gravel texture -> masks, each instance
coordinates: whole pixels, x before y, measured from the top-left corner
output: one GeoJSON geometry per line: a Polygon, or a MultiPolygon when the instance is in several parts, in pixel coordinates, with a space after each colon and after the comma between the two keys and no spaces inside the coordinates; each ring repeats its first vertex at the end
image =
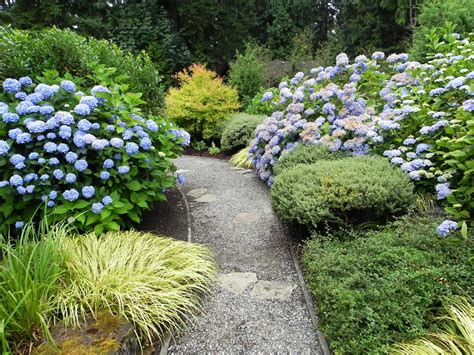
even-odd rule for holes
{"type": "Polygon", "coordinates": [[[256,283],[252,283],[240,294],[218,285],[213,296],[205,301],[204,311],[169,348],[169,353],[262,353],[323,354],[305,302],[289,247],[289,240],[284,227],[273,213],[271,208],[268,188],[256,177],[232,168],[227,162],[215,159],[190,156],[186,156],[176,160],[177,166],[185,171],[186,182],[183,188],[185,194],[194,189],[206,188],[206,194],[216,198],[204,198],[207,203],[187,195],[191,210],[193,222],[192,231],[193,242],[203,243],[211,248],[219,265],[221,277],[233,273],[256,273],[258,281],[273,281],[264,283],[266,293],[268,287],[293,285],[289,298],[280,299],[260,297],[255,297],[257,290],[252,293],[256,283]]]}

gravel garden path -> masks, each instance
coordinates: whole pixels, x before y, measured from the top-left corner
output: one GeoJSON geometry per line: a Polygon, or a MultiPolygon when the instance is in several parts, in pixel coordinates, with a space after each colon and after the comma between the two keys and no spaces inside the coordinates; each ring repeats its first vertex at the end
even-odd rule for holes
{"type": "Polygon", "coordinates": [[[226,161],[192,156],[177,159],[176,164],[187,180],[183,188],[189,202],[192,224],[192,241],[205,244],[213,250],[220,269],[219,282],[214,294],[205,301],[204,311],[179,339],[170,341],[169,353],[272,353],[327,354],[327,347],[320,333],[313,324],[318,323],[305,300],[306,288],[300,284],[299,271],[293,260],[288,236],[284,227],[272,212],[268,190],[251,171],[232,168],[226,161]]]}

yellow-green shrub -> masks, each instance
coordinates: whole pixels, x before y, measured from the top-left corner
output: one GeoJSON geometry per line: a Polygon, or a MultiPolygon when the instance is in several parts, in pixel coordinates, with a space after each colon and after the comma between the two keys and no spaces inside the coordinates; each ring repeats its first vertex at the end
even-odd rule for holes
{"type": "Polygon", "coordinates": [[[240,107],[236,90],[224,84],[222,78],[218,77],[217,74],[207,69],[202,64],[195,64],[176,75],[180,84],[180,88],[171,88],[165,99],[166,108],[165,112],[168,118],[175,122],[181,127],[187,130],[192,136],[194,140],[198,139],[210,140],[219,138],[222,124],[230,115],[240,107]]]}

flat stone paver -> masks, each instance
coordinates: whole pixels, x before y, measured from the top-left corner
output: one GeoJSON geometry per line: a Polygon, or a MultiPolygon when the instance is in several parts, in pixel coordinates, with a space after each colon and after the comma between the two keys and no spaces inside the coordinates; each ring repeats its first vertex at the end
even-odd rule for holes
{"type": "Polygon", "coordinates": [[[241,294],[251,285],[257,282],[257,278],[256,273],[246,272],[248,273],[235,272],[237,273],[232,273],[220,275],[219,279],[219,283],[221,287],[229,291],[233,292],[237,294],[241,294]]]}
{"type": "Polygon", "coordinates": [[[197,189],[196,189],[189,191],[186,195],[194,198],[198,198],[207,193],[208,190],[205,188],[199,188],[197,189]]]}
{"type": "Polygon", "coordinates": [[[266,281],[262,280],[257,282],[253,288],[250,294],[255,297],[266,299],[272,299],[284,301],[289,301],[292,291],[296,288],[297,284],[286,282],[282,282],[266,281]]]}
{"type": "Polygon", "coordinates": [[[176,164],[186,178],[184,192],[189,193],[198,189],[208,190],[196,199],[190,197],[193,241],[207,245],[213,251],[220,270],[219,280],[212,296],[205,299],[203,311],[169,347],[169,354],[323,354],[307,308],[289,247],[289,240],[286,229],[272,211],[268,187],[251,173],[241,174],[239,169],[234,169],[225,161],[205,157],[185,156],[176,160],[176,164]]]}
{"type": "Polygon", "coordinates": [[[262,214],[253,212],[254,213],[240,213],[237,215],[235,217],[232,221],[233,224],[243,224],[252,223],[259,220],[262,214]]]}

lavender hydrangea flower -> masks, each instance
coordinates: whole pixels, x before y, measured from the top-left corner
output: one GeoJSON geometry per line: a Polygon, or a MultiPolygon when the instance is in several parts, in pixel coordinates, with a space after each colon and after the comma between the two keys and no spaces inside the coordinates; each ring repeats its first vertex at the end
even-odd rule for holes
{"type": "Polygon", "coordinates": [[[457,229],[458,229],[458,223],[454,221],[450,220],[444,220],[437,228],[437,232],[441,237],[445,237],[453,231],[457,229]]]}
{"type": "Polygon", "coordinates": [[[86,119],[81,119],[78,123],[77,125],[79,129],[85,132],[89,131],[89,130],[91,127],[91,122],[86,119]]]}
{"type": "Polygon", "coordinates": [[[415,144],[418,141],[414,138],[408,138],[403,141],[403,145],[405,145],[406,146],[415,144]]]}
{"type": "Polygon", "coordinates": [[[102,200],[102,202],[105,206],[110,204],[114,201],[113,200],[110,196],[105,196],[102,200]]]}
{"type": "Polygon", "coordinates": [[[79,104],[75,106],[74,111],[77,114],[81,116],[86,116],[90,114],[91,112],[91,110],[89,106],[85,104],[79,104]]]}
{"type": "Polygon", "coordinates": [[[21,101],[16,107],[16,112],[20,115],[24,115],[28,113],[30,107],[34,106],[34,104],[32,102],[28,101],[21,101]]]}
{"type": "Polygon", "coordinates": [[[68,173],[67,175],[66,173],[65,179],[66,183],[71,184],[75,182],[76,182],[77,178],[77,176],[76,175],[72,173],[68,173]]]}
{"type": "Polygon", "coordinates": [[[21,133],[17,135],[16,139],[16,143],[21,144],[25,144],[31,142],[32,140],[31,134],[27,133],[21,133]]]}
{"type": "Polygon", "coordinates": [[[48,153],[54,153],[57,149],[57,144],[53,142],[48,142],[44,144],[43,149],[48,153]]]}
{"type": "Polygon", "coordinates": [[[108,180],[110,177],[110,173],[106,171],[102,171],[100,174],[100,178],[103,180],[108,180]]]}
{"type": "Polygon", "coordinates": [[[416,148],[416,152],[419,154],[430,149],[432,145],[424,143],[419,143],[421,144],[418,144],[416,148]]]}
{"type": "Polygon", "coordinates": [[[401,151],[397,149],[392,149],[394,150],[388,150],[384,151],[383,155],[390,158],[399,157],[401,155],[401,151]]]}
{"type": "Polygon", "coordinates": [[[262,97],[261,101],[264,102],[270,101],[273,97],[273,93],[271,92],[265,92],[262,97]]]}
{"type": "Polygon", "coordinates": [[[17,123],[19,120],[19,115],[15,113],[14,113],[7,112],[2,115],[2,119],[4,123],[17,123]]]}
{"type": "Polygon", "coordinates": [[[113,168],[114,166],[114,161],[111,159],[106,159],[103,164],[103,167],[107,169],[113,168]]]}
{"type": "Polygon", "coordinates": [[[183,175],[178,174],[177,177],[177,181],[179,185],[183,185],[185,182],[185,176],[183,175]]]}
{"type": "Polygon", "coordinates": [[[16,221],[15,224],[15,228],[18,229],[22,229],[24,226],[24,222],[22,221],[16,221]]]}
{"type": "Polygon", "coordinates": [[[27,76],[24,76],[19,78],[19,83],[20,81],[21,86],[29,86],[33,84],[33,82],[31,78],[27,76]]]}
{"type": "Polygon", "coordinates": [[[66,126],[70,126],[70,125],[74,124],[75,121],[73,116],[71,113],[63,111],[59,111],[55,114],[54,118],[58,123],[66,126]]]}
{"type": "Polygon", "coordinates": [[[40,110],[39,112],[43,115],[48,115],[53,113],[54,112],[54,108],[52,106],[48,105],[42,105],[44,106],[40,106],[40,110]]]}
{"type": "Polygon", "coordinates": [[[145,150],[147,150],[151,149],[152,145],[152,141],[148,138],[142,138],[140,141],[140,147],[145,150]]]}
{"type": "Polygon", "coordinates": [[[79,159],[81,160],[77,160],[74,164],[74,167],[80,172],[81,172],[87,169],[88,165],[87,161],[83,159],[79,159]]]}
{"type": "Polygon", "coordinates": [[[110,93],[110,90],[107,88],[101,85],[95,85],[91,90],[91,94],[95,96],[96,94],[101,92],[104,93],[110,93]]]}
{"type": "Polygon", "coordinates": [[[472,99],[470,99],[463,102],[462,107],[465,111],[472,112],[474,111],[474,100],[472,99]]]}
{"type": "Polygon", "coordinates": [[[59,159],[58,159],[54,157],[49,160],[49,165],[52,166],[56,166],[60,164],[59,159]]]}
{"type": "Polygon", "coordinates": [[[78,158],[78,155],[74,152],[68,152],[65,156],[65,158],[67,162],[73,164],[71,163],[75,163],[78,158]]]}
{"type": "Polygon", "coordinates": [[[60,180],[64,177],[64,173],[63,171],[59,169],[55,169],[53,172],[53,176],[58,180],[60,180]]]}
{"type": "Polygon", "coordinates": [[[147,120],[146,123],[147,128],[151,131],[155,132],[158,131],[158,127],[157,123],[152,120],[147,120]]]}
{"type": "Polygon", "coordinates": [[[72,93],[76,91],[76,86],[72,81],[68,80],[62,80],[60,84],[61,87],[68,92],[72,93]]]}
{"type": "Polygon", "coordinates": [[[450,188],[450,183],[448,182],[444,182],[446,183],[441,183],[436,185],[435,189],[437,193],[437,199],[440,200],[444,199],[452,193],[452,191],[450,188]]]}
{"type": "Polygon", "coordinates": [[[11,186],[19,186],[23,185],[23,178],[19,175],[15,174],[10,177],[9,182],[11,186]]]}
{"type": "Polygon", "coordinates": [[[125,151],[130,155],[134,155],[138,153],[139,149],[138,145],[137,144],[132,142],[128,142],[125,147],[125,151]]]}
{"type": "Polygon", "coordinates": [[[85,104],[89,106],[91,110],[95,109],[98,106],[99,102],[94,96],[82,96],[80,100],[80,104],[85,104]]]}
{"type": "Polygon", "coordinates": [[[110,144],[112,147],[119,148],[123,147],[124,143],[125,142],[121,139],[115,137],[110,140],[110,144]]]}
{"type": "Polygon", "coordinates": [[[9,152],[10,148],[10,146],[6,141],[2,140],[0,140],[0,156],[4,156],[5,155],[9,152]]]}
{"type": "Polygon", "coordinates": [[[119,166],[118,169],[118,173],[122,175],[126,174],[130,171],[130,167],[128,166],[119,166]]]}

